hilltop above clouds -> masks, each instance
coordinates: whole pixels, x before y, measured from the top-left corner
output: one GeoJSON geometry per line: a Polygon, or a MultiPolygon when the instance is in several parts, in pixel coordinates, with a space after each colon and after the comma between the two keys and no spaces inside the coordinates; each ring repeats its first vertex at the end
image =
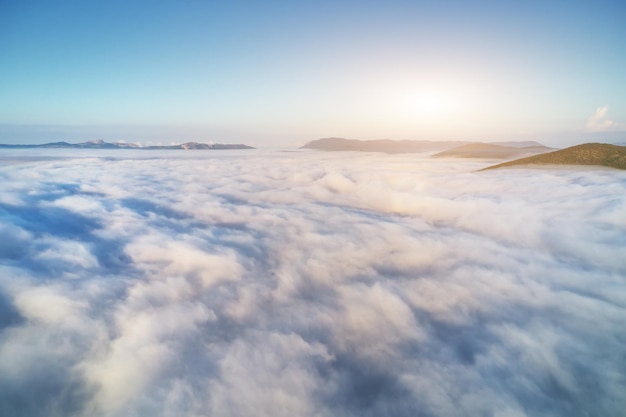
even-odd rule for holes
{"type": "Polygon", "coordinates": [[[528,146],[512,146],[481,143],[473,143],[442,151],[432,156],[435,157],[476,158],[489,158],[500,159],[517,157],[544,153],[554,150],[539,144],[528,146]]]}
{"type": "Polygon", "coordinates": [[[597,143],[587,143],[556,151],[528,157],[507,162],[486,168],[484,169],[493,169],[505,167],[533,165],[568,165],[591,166],[599,166],[620,169],[626,169],[626,147],[617,145],[597,143]]]}
{"type": "Polygon", "coordinates": [[[442,141],[410,140],[390,140],[386,139],[378,140],[358,140],[339,138],[323,138],[308,142],[301,148],[328,151],[350,151],[373,152],[396,153],[416,153],[442,150],[468,143],[461,141],[442,141]]]}
{"type": "Polygon", "coordinates": [[[511,155],[517,155],[525,153],[519,148],[526,148],[525,154],[538,153],[550,149],[535,141],[507,142],[496,142],[488,144],[478,142],[458,141],[399,140],[358,140],[338,138],[324,138],[311,141],[305,144],[301,149],[312,149],[326,151],[349,151],[395,153],[411,153],[434,152],[458,149],[458,152],[452,151],[447,154],[441,154],[437,156],[484,157],[505,157],[511,155]]]}
{"type": "Polygon", "coordinates": [[[32,148],[50,148],[73,149],[140,149],[157,150],[161,149],[166,150],[174,150],[178,149],[191,150],[202,150],[243,149],[255,149],[252,147],[241,144],[221,144],[190,142],[177,145],[160,145],[140,146],[136,144],[123,142],[109,143],[99,139],[86,142],[72,144],[67,142],[55,142],[36,145],[22,145],[0,144],[0,148],[17,148],[21,149],[32,148]]]}

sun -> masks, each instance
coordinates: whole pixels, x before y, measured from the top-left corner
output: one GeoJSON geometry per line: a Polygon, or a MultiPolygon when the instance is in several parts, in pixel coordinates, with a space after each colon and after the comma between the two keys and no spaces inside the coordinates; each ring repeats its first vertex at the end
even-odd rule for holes
{"type": "Polygon", "coordinates": [[[460,96],[452,86],[442,82],[424,82],[419,84],[407,82],[403,85],[399,83],[389,90],[387,95],[389,108],[396,116],[405,120],[411,120],[415,122],[428,124],[445,122],[455,117],[455,112],[459,106],[460,96]]]}
{"type": "Polygon", "coordinates": [[[449,105],[444,94],[433,92],[418,92],[407,98],[407,110],[418,117],[439,117],[444,115],[448,109],[449,105]]]}
{"type": "Polygon", "coordinates": [[[400,126],[410,132],[418,132],[435,136],[440,135],[449,135],[459,133],[462,125],[466,129],[473,126],[475,122],[473,116],[481,106],[480,94],[474,85],[458,77],[434,77],[406,78],[399,77],[392,82],[383,86],[381,103],[384,103],[380,119],[395,126],[400,126]]]}
{"type": "Polygon", "coordinates": [[[453,116],[455,103],[453,95],[448,92],[442,90],[426,89],[421,88],[412,90],[408,89],[398,94],[396,98],[394,106],[399,115],[406,119],[426,124],[441,123],[448,121],[453,116]]]}

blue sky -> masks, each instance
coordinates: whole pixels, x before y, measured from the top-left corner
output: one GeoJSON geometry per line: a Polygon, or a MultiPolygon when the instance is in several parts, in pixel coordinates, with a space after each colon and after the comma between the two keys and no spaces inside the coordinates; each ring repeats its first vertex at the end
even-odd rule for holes
{"type": "Polygon", "coordinates": [[[532,1],[524,2],[454,1],[324,2],[275,1],[259,2],[155,1],[61,2],[0,0],[0,143],[38,143],[56,140],[74,141],[96,139],[170,143],[189,140],[248,143],[257,146],[296,146],[317,137],[338,136],[354,138],[508,140],[534,139],[558,146],[590,140],[626,141],[626,3],[622,1],[532,1]]]}

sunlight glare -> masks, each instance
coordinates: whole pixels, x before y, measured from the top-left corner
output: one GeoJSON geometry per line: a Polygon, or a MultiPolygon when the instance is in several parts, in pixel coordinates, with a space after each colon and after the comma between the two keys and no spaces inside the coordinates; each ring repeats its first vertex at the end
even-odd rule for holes
{"type": "Polygon", "coordinates": [[[407,106],[409,111],[414,112],[417,117],[438,117],[443,115],[447,110],[447,106],[446,97],[442,94],[430,92],[422,92],[424,93],[419,93],[412,97],[408,98],[407,106]]]}

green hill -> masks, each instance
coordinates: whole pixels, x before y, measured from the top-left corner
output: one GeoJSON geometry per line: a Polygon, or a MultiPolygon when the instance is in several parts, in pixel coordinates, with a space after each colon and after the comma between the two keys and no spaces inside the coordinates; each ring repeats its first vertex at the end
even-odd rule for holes
{"type": "Polygon", "coordinates": [[[556,151],[514,160],[485,168],[483,170],[522,165],[539,164],[566,165],[588,165],[609,167],[619,169],[626,169],[626,147],[608,144],[594,143],[589,143],[578,145],[556,151]]]}

